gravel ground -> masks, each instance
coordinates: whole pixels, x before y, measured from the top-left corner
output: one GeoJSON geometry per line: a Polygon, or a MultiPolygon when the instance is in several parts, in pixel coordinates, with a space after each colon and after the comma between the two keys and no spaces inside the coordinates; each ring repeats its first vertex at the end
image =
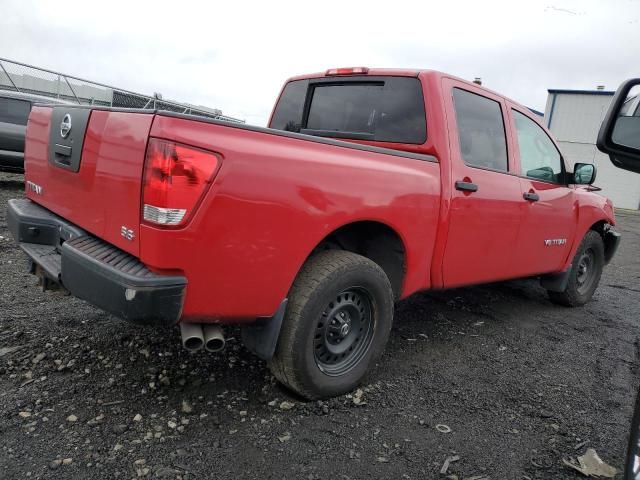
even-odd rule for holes
{"type": "Polygon", "coordinates": [[[594,447],[604,461],[621,468],[637,381],[639,355],[637,325],[640,309],[640,215],[619,214],[619,230],[625,235],[618,255],[607,269],[593,301],[584,308],[568,309],[552,305],[534,280],[416,295],[399,304],[388,350],[362,390],[324,402],[303,402],[278,386],[264,365],[241,346],[237,332],[230,329],[228,347],[222,354],[189,354],[181,348],[177,329],[163,331],[127,324],[59,292],[39,291],[35,277],[26,273],[26,260],[6,231],[6,199],[22,195],[22,177],[0,174],[0,478],[247,478],[360,479],[383,478],[519,479],[580,478],[561,462],[594,447]],[[447,457],[458,456],[443,476],[440,471],[447,457]]]}

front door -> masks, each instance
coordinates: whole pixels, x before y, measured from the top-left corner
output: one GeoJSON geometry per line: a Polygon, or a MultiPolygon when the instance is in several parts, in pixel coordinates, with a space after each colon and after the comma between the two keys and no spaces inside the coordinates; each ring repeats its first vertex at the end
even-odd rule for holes
{"type": "Polygon", "coordinates": [[[446,79],[444,83],[448,128],[450,133],[451,173],[454,184],[450,202],[448,235],[442,265],[443,286],[447,288],[513,278],[513,258],[516,251],[522,212],[525,205],[522,195],[520,180],[514,171],[515,164],[510,153],[513,148],[506,131],[506,104],[501,98],[471,86],[446,79]]]}
{"type": "Polygon", "coordinates": [[[565,262],[571,248],[576,228],[578,211],[574,199],[574,190],[568,187],[566,181],[566,170],[561,154],[549,136],[541,126],[528,115],[512,106],[509,111],[517,145],[515,153],[518,160],[522,194],[526,201],[518,242],[518,249],[514,263],[517,267],[519,276],[529,276],[558,271],[565,262]]]}

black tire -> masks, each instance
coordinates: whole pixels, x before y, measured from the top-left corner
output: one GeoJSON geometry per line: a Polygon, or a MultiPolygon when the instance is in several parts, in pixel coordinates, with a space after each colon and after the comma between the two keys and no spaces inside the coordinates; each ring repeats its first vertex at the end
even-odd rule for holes
{"type": "Polygon", "coordinates": [[[637,392],[634,410],[632,418],[627,449],[627,453],[624,470],[624,480],[637,480],[640,476],[640,391],[637,392]]]}
{"type": "Polygon", "coordinates": [[[362,381],[369,367],[379,359],[387,341],[393,320],[394,296],[390,283],[384,271],[374,262],[357,254],[340,250],[328,250],[319,253],[310,258],[300,271],[289,293],[289,300],[275,354],[268,366],[279,381],[293,391],[308,399],[326,398],[342,394],[352,390],[362,381]]]}
{"type": "Polygon", "coordinates": [[[599,283],[605,262],[604,255],[604,243],[600,234],[596,231],[590,230],[583,239],[578,249],[572,262],[571,270],[569,280],[565,289],[563,292],[548,291],[549,298],[553,302],[564,306],[568,306],[572,307],[584,305],[591,299],[599,283]]]}

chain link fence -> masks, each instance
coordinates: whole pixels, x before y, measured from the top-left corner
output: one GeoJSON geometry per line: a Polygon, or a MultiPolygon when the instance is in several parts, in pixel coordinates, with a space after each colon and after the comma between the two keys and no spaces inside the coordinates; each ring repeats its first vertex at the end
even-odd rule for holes
{"type": "Polygon", "coordinates": [[[115,107],[121,108],[154,109],[194,115],[243,124],[244,120],[223,115],[220,110],[193,106],[165,100],[157,96],[149,96],[121,89],[21,63],[2,58],[0,58],[0,89],[16,91],[65,100],[75,104],[115,107]]]}

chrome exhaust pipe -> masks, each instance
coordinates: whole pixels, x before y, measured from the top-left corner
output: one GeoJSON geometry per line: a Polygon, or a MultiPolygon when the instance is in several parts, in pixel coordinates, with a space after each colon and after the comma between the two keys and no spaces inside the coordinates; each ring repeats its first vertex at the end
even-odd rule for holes
{"type": "Polygon", "coordinates": [[[203,333],[203,329],[200,324],[188,323],[180,323],[180,328],[183,347],[189,351],[195,352],[203,348],[205,343],[203,333]]]}
{"type": "Polygon", "coordinates": [[[225,345],[225,340],[224,335],[222,329],[219,325],[208,324],[203,327],[204,337],[204,347],[207,351],[212,352],[218,352],[224,349],[225,345]]]}

